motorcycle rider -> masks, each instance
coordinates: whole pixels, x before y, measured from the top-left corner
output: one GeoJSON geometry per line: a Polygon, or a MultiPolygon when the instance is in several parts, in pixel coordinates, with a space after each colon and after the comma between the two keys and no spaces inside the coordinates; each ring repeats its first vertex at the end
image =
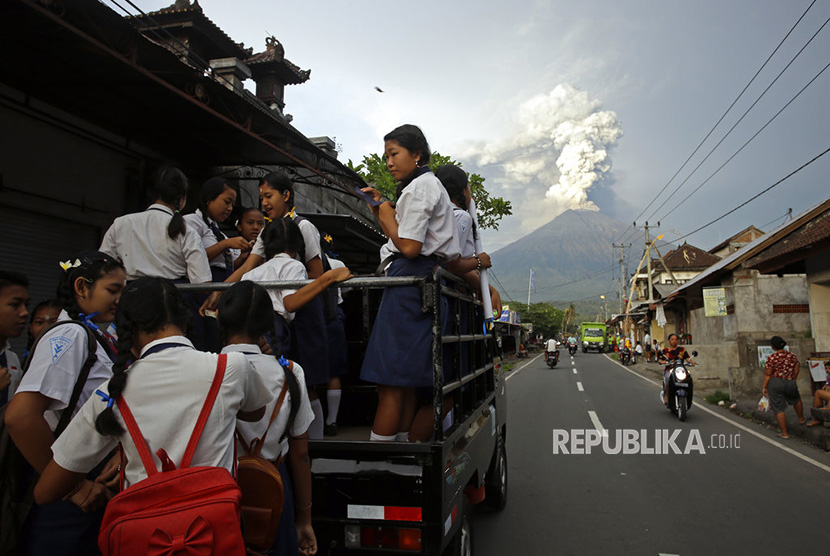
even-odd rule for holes
{"type": "Polygon", "coordinates": [[[554,338],[550,338],[546,343],[545,358],[546,363],[550,357],[556,357],[556,354],[558,343],[554,338]]]}
{"type": "Polygon", "coordinates": [[[568,346],[569,348],[569,352],[574,353],[575,353],[577,346],[577,342],[576,338],[572,335],[570,335],[567,339],[568,346]]]}
{"type": "Polygon", "coordinates": [[[663,381],[663,395],[664,403],[668,405],[668,382],[672,368],[671,362],[678,360],[683,360],[686,364],[691,366],[695,365],[690,356],[683,346],[678,346],[679,336],[673,333],[668,336],[669,347],[664,348],[658,355],[658,363],[665,365],[663,381]]]}

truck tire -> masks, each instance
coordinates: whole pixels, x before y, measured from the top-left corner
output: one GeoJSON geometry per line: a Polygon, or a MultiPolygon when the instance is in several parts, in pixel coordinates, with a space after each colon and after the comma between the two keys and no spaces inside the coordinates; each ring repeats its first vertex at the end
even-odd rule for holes
{"type": "Polygon", "coordinates": [[[505,441],[503,434],[499,434],[493,456],[489,468],[485,477],[485,498],[481,506],[491,511],[497,512],[502,510],[505,506],[507,501],[508,485],[508,470],[505,441]]]}
{"type": "Polygon", "coordinates": [[[472,510],[469,502],[464,495],[462,499],[461,521],[460,526],[455,536],[443,552],[443,556],[472,556],[473,552],[472,519],[472,510]]]}

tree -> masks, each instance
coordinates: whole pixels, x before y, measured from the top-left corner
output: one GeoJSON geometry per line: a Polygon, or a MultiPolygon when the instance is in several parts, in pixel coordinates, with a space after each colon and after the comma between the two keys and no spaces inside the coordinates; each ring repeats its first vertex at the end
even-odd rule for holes
{"type": "Polygon", "coordinates": [[[553,337],[559,333],[563,324],[564,311],[556,308],[549,302],[533,303],[529,306],[523,303],[516,302],[510,304],[510,308],[520,314],[522,323],[533,323],[533,334],[542,334],[545,339],[553,337]]]}
{"type": "MultiPolygon", "coordinates": [[[[513,213],[511,202],[500,197],[492,197],[484,186],[485,178],[478,174],[467,174],[473,197],[476,203],[479,225],[482,229],[487,228],[498,229],[500,219],[513,213]]],[[[378,154],[373,153],[363,157],[363,162],[355,166],[350,159],[346,165],[352,170],[358,173],[366,182],[371,184],[386,197],[392,201],[396,200],[396,191],[397,183],[390,173],[386,165],[385,157],[378,154]]],[[[429,166],[433,171],[442,165],[453,164],[461,168],[462,164],[438,153],[437,151],[431,154],[429,166]]]]}

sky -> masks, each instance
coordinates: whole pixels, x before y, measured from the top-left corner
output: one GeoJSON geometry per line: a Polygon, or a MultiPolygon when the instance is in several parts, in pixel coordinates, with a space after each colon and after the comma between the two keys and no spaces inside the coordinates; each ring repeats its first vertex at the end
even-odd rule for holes
{"type": "MultiPolygon", "coordinates": [[[[498,231],[484,231],[484,250],[494,252],[572,208],[598,210],[625,223],[649,221],[668,243],[688,242],[706,250],[752,224],[766,231],[785,220],[789,208],[796,215],[829,197],[830,152],[745,207],[688,237],[689,233],[728,212],[830,148],[830,69],[792,100],[830,61],[830,3],[810,0],[645,0],[515,1],[469,0],[405,3],[370,0],[341,1],[198,0],[207,16],[236,40],[261,52],[270,34],[284,45],[286,58],[312,74],[308,82],[285,89],[286,112],[294,117],[292,124],[307,136],[326,135],[335,139],[341,160],[359,162],[364,155],[383,151],[383,136],[401,123],[419,124],[434,150],[460,161],[465,169],[483,175],[488,192],[512,201],[514,215],[503,219],[498,231]],[[806,10],[806,14],[753,82],[749,82],[806,10]],[[737,102],[698,150],[691,156],[736,98],[737,102]],[[792,60],[818,30],[817,37],[792,60]]],[[[643,231],[631,228],[617,242],[630,243],[637,259],[643,250],[643,231]]],[[[173,0],[133,0],[144,11],[166,8],[173,0]]]]}

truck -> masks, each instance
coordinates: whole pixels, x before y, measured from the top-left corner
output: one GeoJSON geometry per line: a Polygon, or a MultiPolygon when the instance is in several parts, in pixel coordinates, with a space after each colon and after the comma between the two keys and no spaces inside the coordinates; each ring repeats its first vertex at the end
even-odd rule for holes
{"type": "Polygon", "coordinates": [[[582,322],[580,325],[580,337],[582,344],[582,350],[584,354],[591,350],[595,350],[601,353],[606,350],[608,345],[607,336],[606,324],[601,322],[582,322]]]}
{"type": "Polygon", "coordinates": [[[354,278],[342,284],[352,290],[344,298],[350,364],[349,372],[342,379],[343,400],[340,407],[337,435],[309,442],[312,479],[312,518],[320,555],[377,554],[472,555],[472,505],[479,504],[497,512],[506,505],[508,480],[506,383],[499,348],[492,333],[486,329],[481,304],[457,277],[437,267],[430,277],[354,278]],[[433,387],[423,394],[432,414],[432,439],[426,442],[369,442],[369,437],[377,403],[376,386],[359,380],[360,366],[384,287],[419,287],[422,295],[422,311],[432,313],[433,387]]]}

